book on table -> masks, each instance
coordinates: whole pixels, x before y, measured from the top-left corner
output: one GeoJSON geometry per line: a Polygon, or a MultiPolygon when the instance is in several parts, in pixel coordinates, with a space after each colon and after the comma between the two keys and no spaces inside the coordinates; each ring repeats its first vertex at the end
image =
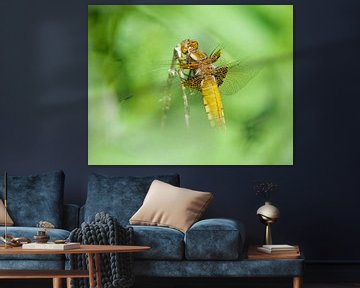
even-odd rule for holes
{"type": "Polygon", "coordinates": [[[59,244],[55,243],[31,243],[23,244],[22,247],[23,249],[34,250],[62,250],[79,249],[80,247],[80,243],[72,242],[68,242],[70,243],[63,243],[59,244]]]}
{"type": "Polygon", "coordinates": [[[283,244],[280,244],[276,245],[266,245],[258,246],[257,249],[260,252],[262,252],[270,254],[292,254],[297,254],[299,253],[299,249],[298,246],[295,246],[283,244]]]}
{"type": "Polygon", "coordinates": [[[264,260],[285,259],[296,259],[301,257],[300,253],[300,249],[298,245],[294,245],[295,249],[293,248],[287,247],[288,250],[286,250],[286,247],[282,247],[282,250],[279,252],[274,252],[274,248],[272,253],[269,252],[269,249],[265,249],[266,251],[262,249],[259,250],[259,248],[263,248],[262,244],[258,246],[254,245],[251,245],[250,247],[249,245],[247,257],[250,260],[264,260]]]}

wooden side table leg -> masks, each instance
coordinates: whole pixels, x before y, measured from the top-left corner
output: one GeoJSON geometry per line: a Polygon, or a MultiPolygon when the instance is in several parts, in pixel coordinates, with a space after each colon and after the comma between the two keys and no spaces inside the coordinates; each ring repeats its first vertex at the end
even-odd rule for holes
{"type": "Polygon", "coordinates": [[[101,256],[98,252],[95,256],[95,262],[96,276],[97,284],[97,288],[102,288],[101,270],[101,256]]]}
{"type": "Polygon", "coordinates": [[[62,279],[60,278],[53,278],[53,288],[62,288],[62,279]]]}
{"type": "Polygon", "coordinates": [[[293,277],[293,288],[301,288],[302,280],[303,279],[299,276],[295,276],[297,277],[293,277]]]}
{"type": "Polygon", "coordinates": [[[95,288],[94,277],[94,263],[93,258],[94,254],[90,253],[88,253],[88,263],[89,279],[89,288],[95,288]]]}

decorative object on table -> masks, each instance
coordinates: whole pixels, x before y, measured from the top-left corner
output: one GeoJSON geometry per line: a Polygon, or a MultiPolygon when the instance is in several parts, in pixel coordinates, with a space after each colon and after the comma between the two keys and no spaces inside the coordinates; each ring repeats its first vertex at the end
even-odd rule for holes
{"type": "Polygon", "coordinates": [[[44,230],[46,234],[47,230],[55,228],[55,226],[51,223],[47,221],[46,221],[42,220],[44,221],[40,221],[37,223],[37,227],[45,229],[44,230]]]}
{"type": "Polygon", "coordinates": [[[47,221],[39,221],[39,222],[36,227],[43,228],[43,230],[38,231],[36,235],[33,236],[33,239],[38,243],[46,243],[48,242],[50,238],[48,234],[47,236],[47,232],[49,229],[53,229],[55,226],[51,223],[47,221]]]}
{"type": "MultiPolygon", "coordinates": [[[[90,223],[84,222],[82,223],[80,228],[76,228],[69,234],[69,242],[79,242],[86,245],[92,244],[96,245],[100,244],[107,245],[134,245],[134,235],[132,226],[125,228],[119,224],[115,218],[104,212],[100,212],[95,215],[95,221],[90,223]]],[[[132,253],[116,253],[106,254],[101,254],[101,275],[103,287],[131,288],[134,284],[133,263],[133,257],[132,253]]],[[[70,259],[70,269],[79,270],[86,270],[86,255],[78,254],[72,254],[68,256],[70,259]]],[[[88,288],[88,279],[72,279],[71,283],[71,287],[82,288],[88,288]]]]}
{"type": "Polygon", "coordinates": [[[271,204],[270,199],[272,193],[278,191],[278,185],[271,182],[260,182],[254,186],[256,194],[263,198],[265,201],[265,205],[262,206],[256,211],[260,221],[265,225],[266,225],[265,229],[265,233],[264,242],[267,245],[271,245],[272,243],[271,225],[275,223],[280,216],[280,213],[278,208],[271,204]]]}
{"type": "Polygon", "coordinates": [[[33,240],[37,243],[46,243],[48,242],[50,238],[46,233],[46,231],[38,231],[36,235],[33,236],[33,240]]]}
{"type": "Polygon", "coordinates": [[[10,234],[6,234],[1,237],[0,238],[1,241],[5,243],[5,248],[10,247],[17,247],[22,245],[25,243],[31,243],[31,240],[25,237],[14,237],[14,236],[10,234]]]}
{"type": "Polygon", "coordinates": [[[54,240],[53,242],[56,244],[64,244],[68,242],[65,240],[59,239],[61,240],[54,240]]]}

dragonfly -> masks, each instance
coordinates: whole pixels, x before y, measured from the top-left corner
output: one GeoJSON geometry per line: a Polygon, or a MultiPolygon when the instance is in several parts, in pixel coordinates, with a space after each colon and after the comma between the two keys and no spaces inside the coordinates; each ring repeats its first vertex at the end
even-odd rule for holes
{"type": "Polygon", "coordinates": [[[224,110],[221,93],[218,87],[225,86],[222,93],[227,94],[234,94],[242,88],[257,74],[258,70],[245,63],[237,62],[230,64],[217,67],[216,63],[221,56],[221,49],[216,49],[208,56],[204,51],[200,50],[198,41],[190,39],[186,39],[174,47],[172,61],[168,73],[167,87],[165,95],[163,98],[163,109],[162,126],[164,126],[166,121],[167,115],[170,109],[170,105],[172,96],[170,90],[173,85],[174,78],[180,79],[181,85],[185,116],[185,123],[188,128],[190,125],[190,113],[188,95],[190,89],[190,95],[200,92],[210,125],[215,128],[226,128],[224,110]],[[229,77],[231,71],[236,76],[229,77]]]}

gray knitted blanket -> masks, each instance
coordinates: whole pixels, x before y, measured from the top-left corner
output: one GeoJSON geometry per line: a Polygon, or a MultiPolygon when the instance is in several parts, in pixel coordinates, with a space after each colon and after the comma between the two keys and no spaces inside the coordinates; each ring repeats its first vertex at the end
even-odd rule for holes
{"type": "MultiPolygon", "coordinates": [[[[85,222],[81,224],[81,228],[76,228],[70,233],[69,240],[72,242],[80,242],[81,244],[116,245],[133,245],[133,230],[131,227],[125,228],[120,225],[115,218],[103,212],[96,214],[94,222],[88,223],[85,222]]],[[[133,257],[132,253],[111,253],[107,254],[101,254],[101,263],[102,285],[103,288],[128,288],[134,285],[133,264],[133,257]]],[[[70,254],[68,257],[70,261],[70,268],[78,270],[86,270],[88,261],[87,256],[82,254],[70,254]]],[[[73,279],[71,287],[74,288],[89,288],[88,279],[73,279]]]]}

